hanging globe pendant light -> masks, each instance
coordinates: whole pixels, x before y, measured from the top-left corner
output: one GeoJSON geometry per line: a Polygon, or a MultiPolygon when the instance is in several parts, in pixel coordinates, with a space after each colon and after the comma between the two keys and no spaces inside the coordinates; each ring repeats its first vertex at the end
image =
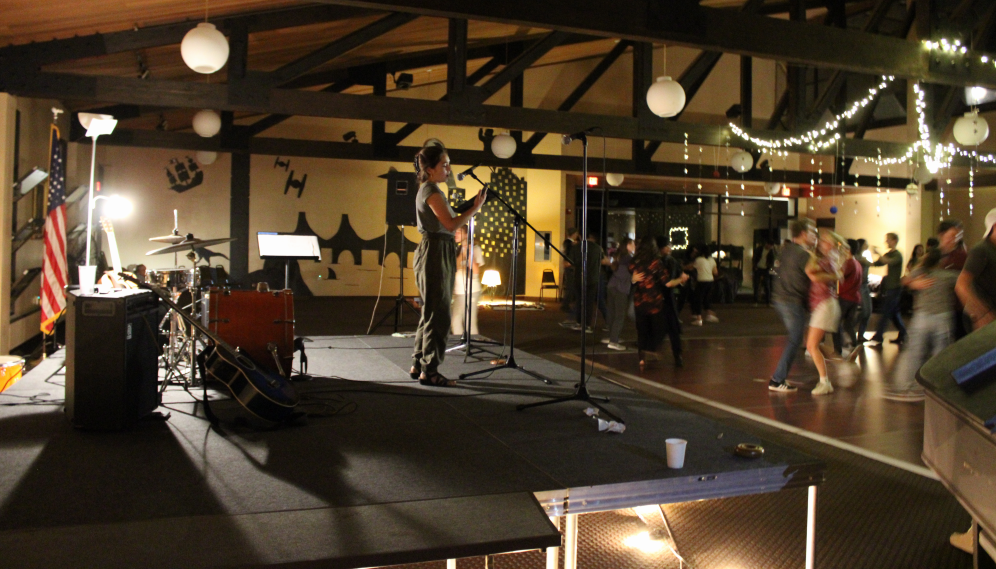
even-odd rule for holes
{"type": "Polygon", "coordinates": [[[212,110],[202,110],[195,114],[192,121],[192,127],[195,132],[202,137],[209,138],[215,136],[220,131],[222,124],[221,118],[219,114],[212,110]]]}
{"type": "Polygon", "coordinates": [[[989,134],[989,127],[985,118],[978,116],[978,111],[974,110],[967,113],[956,121],[953,128],[953,133],[954,137],[958,143],[964,146],[977,146],[986,140],[989,134]]]}
{"type": "Polygon", "coordinates": [[[647,96],[647,103],[651,111],[659,117],[666,118],[675,116],[684,108],[686,100],[686,95],[681,85],[668,76],[662,76],[648,89],[647,96]]]}
{"type": "Polygon", "coordinates": [[[515,154],[517,146],[516,140],[509,133],[505,132],[494,137],[491,142],[491,149],[494,155],[500,159],[506,159],[510,158],[515,154]]]}
{"type": "Polygon", "coordinates": [[[181,55],[187,66],[197,73],[206,74],[214,73],[221,69],[227,61],[229,54],[229,47],[226,37],[212,24],[203,21],[186,33],[181,43],[181,55]]]}

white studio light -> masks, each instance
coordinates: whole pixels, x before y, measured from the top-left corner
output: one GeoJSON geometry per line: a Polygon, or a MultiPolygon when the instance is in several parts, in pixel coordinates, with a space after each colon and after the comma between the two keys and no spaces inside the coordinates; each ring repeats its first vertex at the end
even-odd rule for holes
{"type": "Polygon", "coordinates": [[[624,180],[624,175],[620,174],[611,173],[607,173],[605,178],[607,183],[611,186],[616,187],[620,186],[624,180]]]}
{"type": "Polygon", "coordinates": [[[210,165],[214,163],[217,159],[219,153],[212,151],[196,151],[196,157],[197,161],[202,165],[210,165]]]}
{"type": "Polygon", "coordinates": [[[501,133],[494,137],[491,142],[491,150],[496,157],[502,159],[507,159],[511,157],[515,154],[517,146],[516,140],[509,133],[501,133]]]}
{"type": "Polygon", "coordinates": [[[686,96],[684,90],[680,84],[668,76],[662,76],[649,88],[646,95],[647,103],[651,111],[656,115],[660,117],[665,118],[676,116],[684,107],[686,102],[686,96]]]}
{"type": "Polygon", "coordinates": [[[100,200],[107,200],[103,208],[103,214],[107,217],[117,219],[125,217],[132,213],[133,209],[133,205],[131,201],[121,196],[115,195],[109,196],[98,196],[94,198],[94,207],[96,207],[96,202],[100,200]]]}
{"type": "Polygon", "coordinates": [[[197,73],[210,74],[219,70],[226,64],[229,54],[229,45],[225,36],[212,24],[203,21],[186,33],[181,43],[181,55],[187,66],[197,73]]]}
{"type": "Polygon", "coordinates": [[[194,115],[192,123],[193,130],[199,135],[207,138],[215,136],[221,130],[221,117],[216,111],[204,109],[198,112],[194,115]]]}
{"type": "Polygon", "coordinates": [[[955,121],[953,132],[954,137],[958,143],[964,146],[977,146],[986,140],[989,134],[989,127],[987,121],[982,117],[978,116],[978,111],[970,111],[955,121]]]}
{"type": "Polygon", "coordinates": [[[743,150],[739,150],[730,156],[730,166],[739,173],[747,173],[753,166],[754,160],[750,153],[743,150]]]}

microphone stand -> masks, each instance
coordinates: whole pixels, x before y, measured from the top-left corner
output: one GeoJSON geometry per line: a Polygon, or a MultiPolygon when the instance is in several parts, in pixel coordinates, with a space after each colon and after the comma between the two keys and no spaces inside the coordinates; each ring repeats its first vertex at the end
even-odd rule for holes
{"type": "MultiPolygon", "coordinates": [[[[467,232],[467,245],[465,253],[466,260],[465,265],[464,294],[465,298],[464,307],[464,331],[461,336],[459,344],[446,350],[447,353],[465,350],[464,362],[482,352],[497,356],[498,354],[486,348],[474,346],[475,341],[472,336],[471,329],[471,311],[474,303],[472,290],[474,258],[474,239],[473,235],[474,225],[474,217],[470,217],[467,232]]],[[[476,344],[497,346],[502,344],[489,340],[476,340],[476,344]]]]}
{"type": "Polygon", "coordinates": [[[625,423],[622,419],[607,410],[596,401],[609,402],[609,398],[601,397],[593,397],[587,389],[587,380],[586,369],[587,365],[586,352],[587,303],[588,257],[587,223],[588,215],[588,188],[587,184],[588,164],[588,140],[584,132],[574,136],[579,139],[583,142],[583,194],[582,223],[581,232],[582,236],[581,265],[582,274],[581,301],[581,325],[582,329],[580,379],[572,395],[529,404],[519,404],[516,409],[521,411],[530,408],[572,401],[583,401],[595,407],[607,416],[620,423],[625,423]]]}
{"type": "MultiPolygon", "coordinates": [[[[515,369],[547,384],[552,383],[548,378],[526,369],[516,363],[514,355],[516,320],[516,279],[519,249],[519,229],[520,221],[535,232],[539,233],[520,213],[495,191],[482,181],[472,172],[467,173],[487,189],[487,195],[500,201],[513,216],[512,268],[509,281],[512,289],[511,330],[509,344],[509,354],[504,363],[478,371],[459,375],[460,380],[471,378],[475,376],[504,369],[515,369]]],[[[551,248],[557,251],[562,257],[566,258],[565,254],[551,244],[551,248]]]]}

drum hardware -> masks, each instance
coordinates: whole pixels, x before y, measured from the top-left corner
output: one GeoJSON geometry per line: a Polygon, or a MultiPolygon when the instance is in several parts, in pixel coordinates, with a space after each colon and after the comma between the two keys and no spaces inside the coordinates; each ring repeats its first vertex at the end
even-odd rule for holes
{"type": "Polygon", "coordinates": [[[0,356],[0,392],[4,391],[18,381],[21,377],[23,372],[25,361],[23,358],[16,356],[0,356]]]}

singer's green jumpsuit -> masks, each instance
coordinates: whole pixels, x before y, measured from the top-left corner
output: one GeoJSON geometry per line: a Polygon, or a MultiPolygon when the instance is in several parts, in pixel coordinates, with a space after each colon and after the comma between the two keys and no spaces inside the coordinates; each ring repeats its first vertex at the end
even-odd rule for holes
{"type": "Polygon", "coordinates": [[[456,255],[456,245],[453,232],[448,231],[443,227],[427,202],[428,197],[434,193],[440,194],[451,216],[455,215],[444,194],[435,183],[427,182],[420,187],[416,200],[417,228],[423,237],[414,254],[414,268],[416,283],[423,300],[422,312],[416,333],[412,359],[414,368],[422,370],[427,376],[436,373],[438,367],[444,360],[451,316],[451,306],[454,283],[456,255]]]}

